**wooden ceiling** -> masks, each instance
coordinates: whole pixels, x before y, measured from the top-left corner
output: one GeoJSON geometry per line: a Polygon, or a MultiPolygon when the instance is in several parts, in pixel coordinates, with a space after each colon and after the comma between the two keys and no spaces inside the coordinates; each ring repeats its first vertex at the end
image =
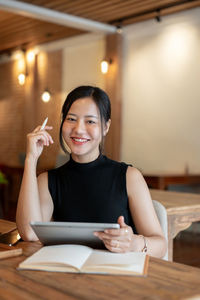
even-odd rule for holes
{"type": "MultiPolygon", "coordinates": [[[[164,0],[160,1],[154,0],[51,0],[23,0],[19,1],[31,4],[80,17],[108,24],[124,26],[149,19],[154,18],[159,14],[161,17],[165,15],[200,6],[200,0],[176,1],[178,0],[164,0]]],[[[20,48],[29,48],[35,45],[43,43],[73,36],[83,33],[85,31],[69,27],[55,24],[27,17],[21,16],[17,14],[1,10],[1,5],[0,7],[0,54],[20,48]]]]}

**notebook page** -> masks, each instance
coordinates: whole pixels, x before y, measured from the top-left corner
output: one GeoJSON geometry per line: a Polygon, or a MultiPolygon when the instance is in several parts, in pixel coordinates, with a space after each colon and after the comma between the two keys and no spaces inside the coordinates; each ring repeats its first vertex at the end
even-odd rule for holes
{"type": "Polygon", "coordinates": [[[92,269],[96,267],[108,268],[111,267],[114,269],[120,269],[138,272],[138,273],[142,273],[144,266],[146,254],[141,252],[118,253],[113,253],[106,251],[101,251],[95,250],[89,258],[88,258],[83,267],[85,270],[88,269],[92,269]]]}
{"type": "Polygon", "coordinates": [[[65,264],[71,265],[79,269],[80,269],[91,253],[92,249],[88,247],[79,245],[56,245],[54,246],[45,246],[39,250],[30,257],[23,262],[21,263],[19,267],[25,267],[33,265],[49,265],[53,264],[55,267],[55,263],[60,264],[66,263],[65,264]]]}

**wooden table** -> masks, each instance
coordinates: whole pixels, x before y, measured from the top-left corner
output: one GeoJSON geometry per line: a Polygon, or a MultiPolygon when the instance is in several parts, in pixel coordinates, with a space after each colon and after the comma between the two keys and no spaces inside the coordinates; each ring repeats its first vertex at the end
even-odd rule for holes
{"type": "Polygon", "coordinates": [[[174,192],[159,190],[154,190],[150,190],[152,199],[161,202],[165,207],[167,211],[168,221],[168,248],[169,260],[173,260],[173,240],[178,233],[183,230],[187,229],[193,222],[200,221],[200,195],[188,193],[184,193],[174,192]]]}
{"type": "Polygon", "coordinates": [[[10,231],[16,228],[16,224],[13,222],[11,222],[7,220],[0,219],[0,234],[3,233],[9,232],[10,231]]]}
{"type": "Polygon", "coordinates": [[[122,299],[129,300],[146,299],[150,300],[158,299],[162,300],[181,299],[187,299],[195,295],[200,295],[200,269],[184,265],[166,261],[150,257],[148,273],[147,277],[122,276],[110,275],[98,275],[80,274],[60,273],[25,270],[17,270],[17,266],[22,261],[42,246],[37,242],[32,243],[28,242],[20,242],[17,247],[22,247],[24,252],[23,256],[8,259],[0,260],[0,299],[30,300],[47,299],[49,300],[54,299],[59,300],[68,299],[93,300],[122,299]]]}
{"type": "Polygon", "coordinates": [[[161,189],[165,190],[170,185],[176,184],[189,185],[200,184],[200,175],[185,174],[181,175],[161,175],[163,174],[154,175],[144,174],[145,181],[146,181],[149,188],[157,189],[161,189]]]}

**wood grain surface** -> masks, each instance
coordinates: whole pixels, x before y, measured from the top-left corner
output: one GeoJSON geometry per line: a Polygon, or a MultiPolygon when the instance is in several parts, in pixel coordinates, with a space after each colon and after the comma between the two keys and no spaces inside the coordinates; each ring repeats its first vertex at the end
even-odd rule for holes
{"type": "Polygon", "coordinates": [[[0,220],[0,234],[3,233],[5,233],[15,229],[16,227],[16,223],[1,219],[0,220]]]}
{"type": "Polygon", "coordinates": [[[0,263],[0,297],[2,300],[7,299],[18,299],[22,300],[33,299],[83,299],[87,300],[118,299],[168,299],[186,299],[193,296],[200,295],[200,269],[180,264],[165,261],[151,257],[149,263],[149,268],[147,277],[104,275],[76,274],[23,270],[17,270],[18,264],[42,246],[39,242],[29,243],[31,242],[20,242],[17,247],[23,248],[23,256],[1,260],[0,263]]]}

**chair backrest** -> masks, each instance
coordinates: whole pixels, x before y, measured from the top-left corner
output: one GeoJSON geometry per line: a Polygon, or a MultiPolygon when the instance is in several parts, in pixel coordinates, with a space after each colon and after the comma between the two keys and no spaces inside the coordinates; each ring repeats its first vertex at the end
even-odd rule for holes
{"type": "MultiPolygon", "coordinates": [[[[153,200],[154,210],[155,208],[156,213],[162,229],[166,240],[168,244],[168,230],[167,213],[165,207],[159,202],[155,200],[153,200]]],[[[167,251],[164,257],[163,258],[164,260],[168,260],[168,248],[167,246],[167,251]]]]}

